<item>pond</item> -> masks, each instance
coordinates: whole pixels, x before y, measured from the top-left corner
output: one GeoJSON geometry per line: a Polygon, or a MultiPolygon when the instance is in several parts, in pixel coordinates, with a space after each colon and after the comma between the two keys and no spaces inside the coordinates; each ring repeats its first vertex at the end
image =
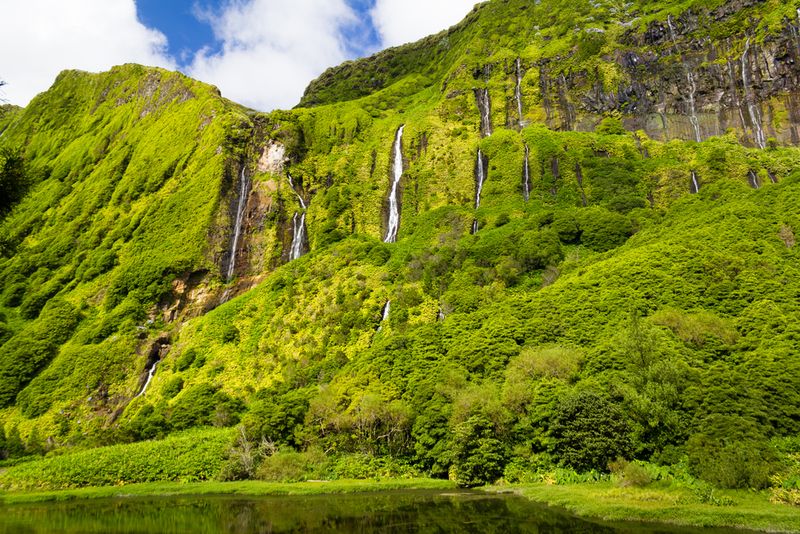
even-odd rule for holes
{"type": "Polygon", "coordinates": [[[590,522],[516,496],[464,491],[396,491],[364,494],[284,497],[190,496],[106,499],[0,506],[0,533],[238,533],[398,533],[411,532],[434,533],[617,533],[701,533],[742,532],[716,529],[682,529],[632,523],[615,525],[590,522]]]}

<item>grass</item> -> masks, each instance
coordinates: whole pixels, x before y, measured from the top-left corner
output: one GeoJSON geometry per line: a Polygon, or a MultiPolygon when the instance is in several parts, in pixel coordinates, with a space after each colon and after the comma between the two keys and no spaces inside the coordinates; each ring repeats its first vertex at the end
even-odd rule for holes
{"type": "Polygon", "coordinates": [[[151,496],[202,495],[286,496],[359,493],[398,490],[451,490],[456,488],[455,483],[445,480],[423,479],[372,479],[365,480],[312,481],[299,483],[278,483],[254,481],[181,483],[177,482],[163,482],[101,487],[92,487],[59,491],[29,492],[0,492],[0,503],[7,505],[40,502],[57,502],[78,499],[118,498],[151,496]]]}
{"type": "Polygon", "coordinates": [[[719,496],[730,497],[735,503],[730,506],[718,506],[701,503],[689,489],[655,485],[645,488],[621,488],[610,482],[589,484],[550,485],[546,484],[499,486],[491,486],[486,490],[499,492],[509,490],[535,501],[563,508],[578,516],[611,522],[626,521],[654,522],[697,527],[730,527],[775,532],[800,532],[800,508],[770,503],[767,492],[745,491],[722,491],[719,496]]]}

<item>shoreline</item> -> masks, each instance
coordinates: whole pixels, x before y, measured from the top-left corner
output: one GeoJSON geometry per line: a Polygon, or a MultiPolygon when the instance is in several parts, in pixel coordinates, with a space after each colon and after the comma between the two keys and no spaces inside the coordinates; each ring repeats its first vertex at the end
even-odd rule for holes
{"type": "MultiPolygon", "coordinates": [[[[581,519],[612,524],[639,523],[680,527],[717,527],[766,532],[800,532],[800,508],[771,503],[766,492],[726,491],[720,493],[732,499],[735,505],[723,506],[701,503],[689,490],[656,484],[643,488],[623,488],[608,482],[563,485],[533,484],[497,485],[474,489],[491,494],[513,494],[543,505],[561,509],[581,519]]],[[[14,492],[0,491],[0,506],[51,503],[97,499],[191,496],[241,496],[245,497],[329,495],[411,490],[430,490],[453,491],[460,489],[454,482],[434,479],[370,479],[364,480],[316,481],[292,483],[251,481],[229,482],[156,482],[115,486],[78,488],[62,490],[14,492]]]]}

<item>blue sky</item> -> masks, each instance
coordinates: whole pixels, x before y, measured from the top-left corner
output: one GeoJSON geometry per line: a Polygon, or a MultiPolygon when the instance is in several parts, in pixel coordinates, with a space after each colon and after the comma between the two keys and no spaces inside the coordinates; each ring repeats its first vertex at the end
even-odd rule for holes
{"type": "Polygon", "coordinates": [[[0,91],[0,97],[13,104],[24,105],[36,94],[47,89],[61,69],[78,69],[97,72],[118,64],[133,62],[179,70],[195,78],[218,86],[226,97],[259,110],[293,107],[298,102],[306,85],[324,70],[343,61],[370,54],[383,48],[410,42],[445,29],[461,20],[473,6],[475,0],[4,0],[0,12],[0,49],[13,52],[0,55],[0,78],[8,83],[0,91]]]}

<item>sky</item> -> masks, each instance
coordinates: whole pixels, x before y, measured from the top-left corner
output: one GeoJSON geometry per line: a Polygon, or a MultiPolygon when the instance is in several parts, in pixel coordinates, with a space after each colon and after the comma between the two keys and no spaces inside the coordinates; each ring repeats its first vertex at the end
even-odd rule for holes
{"type": "Polygon", "coordinates": [[[48,89],[59,72],[67,68],[99,72],[119,64],[132,62],[178,70],[202,81],[216,85],[227,98],[262,111],[290,108],[297,104],[307,84],[327,68],[390,47],[414,41],[447,28],[462,20],[478,0],[4,0],[0,1],[0,79],[7,83],[0,88],[0,99],[23,107],[37,94],[48,89]]]}

